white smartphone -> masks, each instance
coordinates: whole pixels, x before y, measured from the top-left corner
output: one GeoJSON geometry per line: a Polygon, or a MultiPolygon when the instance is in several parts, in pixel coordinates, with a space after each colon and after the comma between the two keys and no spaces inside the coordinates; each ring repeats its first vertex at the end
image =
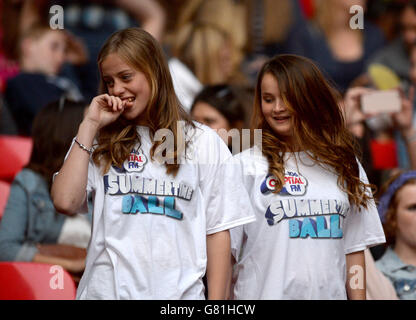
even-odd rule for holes
{"type": "Polygon", "coordinates": [[[367,114],[386,113],[391,113],[400,112],[402,106],[401,102],[401,98],[398,90],[394,89],[390,90],[381,90],[368,93],[361,96],[361,106],[362,112],[367,114]]]}

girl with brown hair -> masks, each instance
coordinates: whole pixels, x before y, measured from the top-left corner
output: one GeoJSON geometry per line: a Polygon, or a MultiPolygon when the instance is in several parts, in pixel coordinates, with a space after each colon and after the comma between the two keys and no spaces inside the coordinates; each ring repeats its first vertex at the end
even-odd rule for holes
{"type": "Polygon", "coordinates": [[[335,91],[326,81],[317,67],[308,59],[293,55],[281,55],[268,60],[260,71],[257,82],[252,123],[253,129],[262,129],[262,149],[256,146],[235,156],[243,167],[244,182],[257,216],[257,222],[231,230],[232,250],[236,262],[234,277],[235,282],[233,296],[238,299],[365,299],[365,266],[363,249],[386,241],[383,232],[365,172],[357,160],[351,135],[347,131],[335,91]]]}
{"type": "Polygon", "coordinates": [[[388,248],[382,257],[376,262],[376,266],[387,276],[393,285],[399,298],[405,300],[412,300],[416,299],[416,201],[416,171],[399,171],[390,178],[383,187],[382,194],[379,200],[378,210],[384,226],[388,248]]]}
{"type": "Polygon", "coordinates": [[[138,27],[117,31],[103,45],[98,58],[101,80],[101,94],[94,98],[91,103],[64,164],[56,178],[52,188],[53,201],[59,211],[69,214],[82,210],[87,192],[93,192],[93,230],[86,263],[86,269],[77,292],[77,299],[204,299],[203,275],[207,272],[209,299],[222,299],[225,295],[230,253],[230,241],[228,229],[255,220],[246,194],[240,192],[241,176],[239,168],[227,164],[231,154],[219,136],[207,127],[191,121],[181,107],[174,91],[171,76],[160,46],[151,35],[138,27]],[[243,213],[235,203],[246,208],[243,213]]]}

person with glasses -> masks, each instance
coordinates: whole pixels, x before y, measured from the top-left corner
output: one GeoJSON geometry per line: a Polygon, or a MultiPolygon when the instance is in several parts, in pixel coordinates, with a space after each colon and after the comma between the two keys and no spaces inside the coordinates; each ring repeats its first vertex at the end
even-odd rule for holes
{"type": "Polygon", "coordinates": [[[65,31],[61,30],[53,30],[49,26],[39,25],[34,25],[22,34],[18,41],[20,50],[19,51],[20,72],[14,77],[8,79],[5,94],[5,99],[14,118],[20,135],[30,136],[34,118],[41,108],[65,95],[75,101],[82,101],[83,97],[78,87],[68,78],[60,74],[62,68],[66,60],[67,44],[67,36],[65,31]]]}

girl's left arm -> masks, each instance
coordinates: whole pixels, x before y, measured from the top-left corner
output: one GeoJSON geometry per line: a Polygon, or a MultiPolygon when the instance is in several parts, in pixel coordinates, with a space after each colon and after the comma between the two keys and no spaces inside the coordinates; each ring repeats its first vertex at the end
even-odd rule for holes
{"type": "Polygon", "coordinates": [[[348,298],[350,300],[366,300],[366,277],[365,260],[364,251],[358,251],[346,255],[347,277],[347,281],[346,286],[348,298]]]}
{"type": "Polygon", "coordinates": [[[208,296],[208,300],[222,300],[226,299],[227,291],[227,286],[229,285],[230,267],[231,254],[230,235],[229,230],[226,230],[212,234],[207,235],[207,274],[208,296]]]}

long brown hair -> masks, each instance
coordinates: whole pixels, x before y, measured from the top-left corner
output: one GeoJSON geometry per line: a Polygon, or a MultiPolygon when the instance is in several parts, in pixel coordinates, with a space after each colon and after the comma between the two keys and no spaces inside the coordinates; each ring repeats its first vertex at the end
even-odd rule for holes
{"type": "MultiPolygon", "coordinates": [[[[145,117],[151,138],[153,138],[155,133],[158,129],[168,129],[173,133],[175,146],[172,156],[174,161],[166,163],[167,173],[175,175],[179,168],[179,158],[182,152],[179,142],[183,137],[181,131],[177,129],[180,120],[184,120],[186,125],[194,126],[189,117],[180,105],[174,90],[171,76],[162,49],[157,41],[147,32],[139,28],[129,28],[114,33],[103,45],[98,56],[98,65],[100,70],[102,61],[110,54],[115,53],[130,66],[144,73],[149,84],[151,92],[149,102],[144,112],[145,117]]],[[[104,173],[108,171],[112,164],[120,167],[127,158],[135,144],[140,141],[134,121],[128,121],[121,116],[114,122],[100,130],[97,137],[98,146],[93,153],[93,161],[98,165],[103,164],[104,173]]],[[[152,159],[154,157],[156,148],[165,141],[154,141],[150,153],[152,159]]],[[[108,89],[100,75],[100,93],[108,93],[108,89]]]]}
{"type": "MultiPolygon", "coordinates": [[[[416,185],[416,179],[413,178],[408,180],[399,187],[394,193],[390,200],[383,222],[383,228],[386,236],[386,240],[385,247],[390,246],[395,244],[396,237],[398,225],[397,222],[397,211],[399,203],[398,195],[405,186],[412,185],[416,185]]],[[[400,170],[395,173],[385,182],[380,190],[380,195],[383,195],[391,184],[402,175],[406,171],[400,170]]]]}
{"type": "Polygon", "coordinates": [[[261,83],[265,73],[274,76],[277,81],[282,98],[292,117],[293,139],[292,141],[298,149],[305,151],[311,159],[322,165],[326,165],[334,169],[338,176],[338,186],[348,194],[348,199],[358,207],[366,207],[371,197],[366,191],[366,187],[370,186],[360,181],[358,164],[356,158],[356,148],[353,138],[346,127],[342,112],[337,102],[340,98],[338,93],[333,89],[313,62],[306,58],[294,55],[278,55],[266,62],[259,73],[255,93],[254,110],[252,120],[252,128],[262,129],[262,153],[267,158],[269,165],[269,170],[277,179],[275,192],[279,192],[284,184],[284,153],[296,151],[293,145],[279,138],[266,121],[262,112],[262,104],[261,83]]]}

